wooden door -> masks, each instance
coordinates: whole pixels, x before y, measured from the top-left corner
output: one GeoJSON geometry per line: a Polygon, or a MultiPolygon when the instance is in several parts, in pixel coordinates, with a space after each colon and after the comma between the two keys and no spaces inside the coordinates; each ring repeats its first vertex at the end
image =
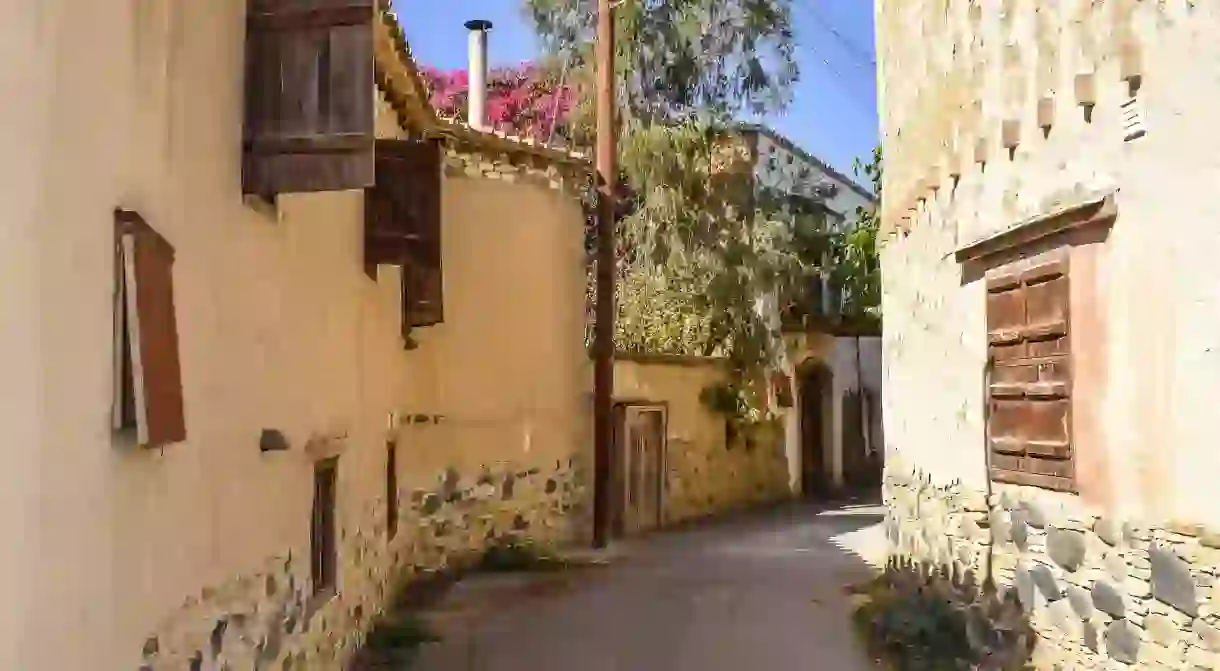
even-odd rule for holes
{"type": "Polygon", "coordinates": [[[664,494],[666,411],[663,406],[630,405],[625,407],[622,416],[621,446],[623,457],[623,508],[622,515],[624,531],[628,534],[640,533],[659,527],[661,520],[664,494]]]}
{"type": "Polygon", "coordinates": [[[800,373],[800,417],[802,494],[807,497],[822,497],[828,493],[828,474],[826,466],[825,449],[827,399],[832,390],[831,373],[823,364],[815,364],[800,373]]]}

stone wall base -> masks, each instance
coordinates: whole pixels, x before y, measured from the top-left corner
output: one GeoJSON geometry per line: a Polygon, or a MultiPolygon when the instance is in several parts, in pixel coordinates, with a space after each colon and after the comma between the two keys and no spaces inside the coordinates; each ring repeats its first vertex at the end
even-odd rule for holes
{"type": "Polygon", "coordinates": [[[1033,664],[1041,669],[1106,669],[1129,666],[1141,669],[1220,669],[1220,536],[1195,525],[1152,525],[1114,519],[1033,487],[998,486],[991,495],[958,484],[938,485],[924,471],[891,457],[887,465],[883,493],[887,508],[886,528],[892,560],[930,566],[929,576],[993,583],[1000,596],[1013,592],[1037,635],[1033,664]]]}
{"type": "Polygon", "coordinates": [[[584,476],[571,460],[556,462],[553,467],[462,474],[449,468],[437,474],[435,488],[400,491],[401,509],[396,535],[390,539],[381,496],[367,501],[359,515],[340,510],[338,592],[315,594],[309,582],[310,560],[306,552],[288,551],[269,559],[261,567],[187,597],[180,608],[169,614],[143,642],[141,671],[206,671],[218,669],[284,671],[339,671],[403,582],[471,561],[492,544],[511,537],[553,546],[580,537],[587,515],[584,476]]]}

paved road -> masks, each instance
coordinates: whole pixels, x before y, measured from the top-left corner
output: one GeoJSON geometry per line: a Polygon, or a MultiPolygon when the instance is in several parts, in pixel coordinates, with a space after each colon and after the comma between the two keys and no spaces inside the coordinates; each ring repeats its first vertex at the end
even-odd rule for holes
{"type": "Polygon", "coordinates": [[[474,625],[467,635],[432,647],[411,667],[420,671],[853,671],[877,668],[864,656],[851,629],[844,585],[868,579],[870,569],[865,557],[875,564],[883,555],[880,506],[859,504],[827,508],[801,504],[655,535],[623,545],[623,555],[609,568],[597,569],[574,586],[500,608],[474,625]]]}

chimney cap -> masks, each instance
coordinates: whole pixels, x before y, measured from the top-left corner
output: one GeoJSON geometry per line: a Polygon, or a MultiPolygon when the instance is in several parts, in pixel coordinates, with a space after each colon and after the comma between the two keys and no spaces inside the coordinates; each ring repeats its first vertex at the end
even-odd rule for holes
{"type": "Polygon", "coordinates": [[[480,19],[473,19],[464,23],[465,28],[472,31],[486,31],[492,29],[493,25],[491,21],[480,19]]]}

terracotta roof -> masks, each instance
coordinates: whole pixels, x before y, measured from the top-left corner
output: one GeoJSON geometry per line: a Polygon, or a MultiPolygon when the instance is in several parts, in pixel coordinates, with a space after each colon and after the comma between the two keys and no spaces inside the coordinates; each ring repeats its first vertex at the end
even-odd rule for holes
{"type": "Polygon", "coordinates": [[[439,117],[429,102],[429,93],[413,57],[401,26],[388,0],[381,0],[379,18],[374,27],[374,48],[377,83],[396,112],[403,128],[417,131],[427,136],[449,138],[491,151],[528,154],[561,164],[576,165],[592,169],[591,157],[587,154],[543,143],[532,138],[520,137],[496,131],[476,130],[461,120],[439,117]]]}

